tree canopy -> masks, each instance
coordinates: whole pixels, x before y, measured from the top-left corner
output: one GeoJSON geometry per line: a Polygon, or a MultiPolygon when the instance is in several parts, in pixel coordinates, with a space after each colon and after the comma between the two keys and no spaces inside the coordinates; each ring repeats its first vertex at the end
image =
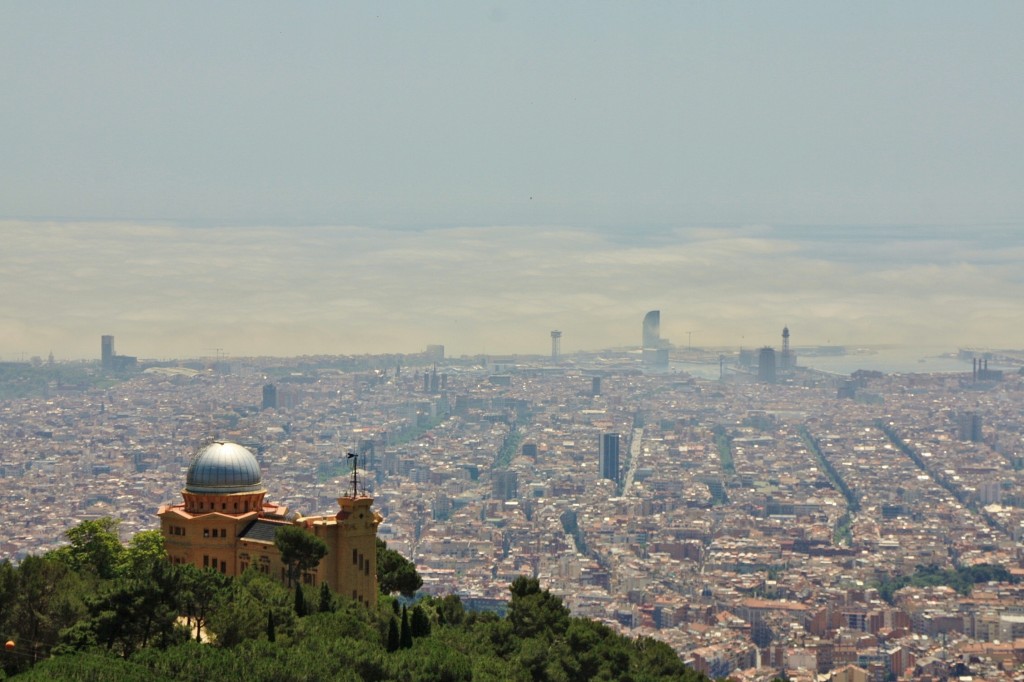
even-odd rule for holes
{"type": "Polygon", "coordinates": [[[408,598],[412,598],[422,585],[422,579],[416,571],[414,564],[398,552],[388,549],[386,542],[377,537],[376,544],[376,559],[378,583],[379,590],[384,594],[392,594],[397,592],[408,598]]]}
{"type": "Polygon", "coordinates": [[[275,535],[275,545],[280,552],[281,560],[288,568],[289,585],[304,573],[316,567],[327,553],[328,549],[325,542],[311,533],[297,526],[286,525],[279,528],[275,535]]]}
{"type": "MultiPolygon", "coordinates": [[[[397,599],[382,593],[375,608],[368,608],[340,594],[298,581],[292,589],[251,568],[237,578],[187,565],[174,565],[162,558],[159,535],[141,534],[126,547],[109,545],[105,534],[117,526],[100,523],[71,534],[77,545],[15,564],[0,561],[0,628],[16,645],[1,658],[4,674],[26,680],[133,680],[157,682],[186,679],[235,679],[279,681],[334,680],[426,681],[633,680],[649,682],[705,679],[685,666],[669,646],[651,639],[626,639],[600,623],[572,617],[560,600],[533,578],[519,577],[511,584],[508,617],[466,611],[457,596],[425,597],[403,608],[397,599]],[[111,572],[98,570],[112,556],[118,557],[111,572]],[[295,610],[301,596],[303,616],[295,610]]],[[[406,578],[405,587],[414,593],[420,582],[406,578]]],[[[315,550],[302,561],[313,562],[315,550]]]]}
{"type": "Polygon", "coordinates": [[[125,550],[121,543],[117,532],[119,524],[117,520],[107,517],[101,519],[84,521],[67,531],[65,535],[71,544],[56,551],[55,556],[64,561],[72,568],[78,571],[90,571],[99,577],[106,579],[114,577],[120,564],[125,550]]]}

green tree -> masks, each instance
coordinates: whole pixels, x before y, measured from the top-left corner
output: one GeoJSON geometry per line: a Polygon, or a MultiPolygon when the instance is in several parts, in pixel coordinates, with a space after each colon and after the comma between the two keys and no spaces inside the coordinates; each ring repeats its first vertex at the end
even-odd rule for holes
{"type": "Polygon", "coordinates": [[[399,649],[401,641],[398,622],[396,618],[392,617],[389,622],[388,626],[388,630],[386,648],[387,652],[393,652],[399,649]]]}
{"type": "Polygon", "coordinates": [[[115,576],[120,565],[124,549],[118,536],[117,530],[120,522],[109,517],[84,521],[64,533],[71,545],[54,552],[55,557],[65,562],[75,571],[89,571],[103,579],[111,579],[115,576]]]}
{"type": "Polygon", "coordinates": [[[143,665],[106,655],[100,655],[93,652],[80,652],[51,657],[18,676],[19,682],[51,682],[55,680],[74,680],[84,682],[99,682],[105,680],[116,680],[120,682],[171,682],[172,678],[157,674],[143,665]]]}
{"type": "Polygon", "coordinates": [[[220,592],[212,607],[209,617],[209,630],[214,633],[216,643],[221,647],[232,648],[251,640],[265,639],[267,621],[264,615],[268,609],[273,612],[276,640],[280,646],[285,643],[294,630],[296,618],[292,591],[260,572],[250,570],[231,580],[225,589],[220,592]]]}
{"type": "Polygon", "coordinates": [[[133,577],[139,577],[147,575],[152,569],[152,565],[157,562],[166,563],[167,557],[163,535],[159,530],[137,532],[131,539],[128,545],[121,553],[117,573],[124,576],[133,577]]]}
{"type": "Polygon", "coordinates": [[[413,597],[422,585],[422,579],[416,571],[415,565],[398,552],[387,548],[387,543],[377,537],[376,544],[376,560],[378,585],[380,592],[387,595],[397,592],[409,598],[413,597]]]}
{"type": "Polygon", "coordinates": [[[301,583],[297,581],[295,584],[294,601],[294,609],[297,616],[302,617],[306,616],[307,612],[306,600],[305,599],[301,583]]]}
{"type": "Polygon", "coordinates": [[[95,578],[92,574],[85,578],[71,570],[65,561],[53,559],[52,553],[43,557],[29,556],[22,560],[13,574],[8,573],[4,580],[15,579],[12,592],[14,596],[13,600],[0,605],[0,611],[7,636],[17,642],[19,655],[5,659],[3,668],[10,673],[22,670],[47,656],[58,643],[61,630],[71,626],[86,614],[84,599],[95,578]]]}
{"type": "Polygon", "coordinates": [[[112,652],[127,658],[140,649],[152,645],[165,647],[187,636],[183,629],[179,635],[176,626],[178,611],[178,598],[182,582],[182,575],[179,569],[166,561],[150,562],[147,574],[131,577],[122,577],[110,583],[97,595],[89,600],[89,619],[65,631],[64,641],[73,647],[87,646],[91,639],[112,652]],[[91,629],[92,637],[87,634],[91,629]]]}
{"type": "Polygon", "coordinates": [[[700,677],[695,671],[687,669],[677,653],[667,644],[649,637],[642,637],[635,641],[635,648],[638,653],[638,669],[644,675],[654,679],[696,679],[700,677]]]}
{"type": "Polygon", "coordinates": [[[465,619],[465,610],[458,595],[446,595],[436,602],[435,606],[437,611],[439,624],[461,625],[465,619]]]}
{"type": "Polygon", "coordinates": [[[431,624],[425,610],[422,605],[418,604],[412,610],[410,623],[411,633],[414,638],[428,637],[431,632],[431,624]]]}
{"type": "Polygon", "coordinates": [[[293,580],[298,580],[302,573],[310,570],[316,567],[327,553],[328,549],[326,543],[321,539],[299,526],[280,526],[275,535],[275,545],[280,553],[282,562],[287,566],[288,586],[290,587],[293,580]]]}
{"type": "Polygon", "coordinates": [[[332,593],[327,583],[323,582],[321,586],[317,611],[323,613],[334,611],[334,602],[332,593]]]}
{"type": "Polygon", "coordinates": [[[408,616],[407,608],[403,605],[402,609],[402,613],[400,631],[400,648],[410,648],[413,643],[413,639],[408,616]]]}
{"type": "Polygon", "coordinates": [[[511,585],[510,590],[512,594],[509,610],[509,619],[517,636],[527,638],[550,632],[564,632],[568,626],[569,614],[559,598],[551,594],[549,590],[541,590],[538,580],[524,576],[518,576],[511,585]]]}
{"type": "Polygon", "coordinates": [[[187,626],[194,627],[196,641],[202,641],[203,631],[207,624],[216,602],[228,588],[230,578],[211,568],[201,569],[191,564],[184,564],[179,567],[181,578],[178,596],[179,611],[185,614],[187,626]]]}

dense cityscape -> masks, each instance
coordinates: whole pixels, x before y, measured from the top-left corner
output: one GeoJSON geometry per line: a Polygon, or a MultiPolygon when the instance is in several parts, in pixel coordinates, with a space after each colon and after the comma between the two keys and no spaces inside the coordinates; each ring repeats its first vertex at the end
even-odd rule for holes
{"type": "Polygon", "coordinates": [[[47,3],[6,1],[0,23],[0,149],[0,678],[31,682],[322,682],[1024,682],[1024,191],[1024,2],[551,2],[47,3]]]}
{"type": "Polygon", "coordinates": [[[427,595],[457,594],[471,610],[503,610],[511,581],[526,574],[562,598],[573,614],[605,622],[626,634],[652,636],[669,644],[690,666],[711,676],[738,680],[809,679],[937,679],[956,674],[1010,680],[1024,662],[1024,593],[1015,580],[1024,573],[1021,414],[1024,383],[1015,354],[961,351],[962,373],[829,373],[806,368],[801,353],[844,353],[844,349],[790,349],[787,328],[780,349],[726,352],[673,346],[658,336],[657,310],[645,317],[641,348],[561,355],[559,332],[552,332],[552,356],[445,357],[443,345],[410,355],[253,359],[217,357],[189,362],[146,363],[114,352],[113,337],[103,337],[101,362],[62,365],[35,359],[35,372],[50,371],[50,382],[0,403],[3,557],[19,559],[56,548],[68,528],[84,520],[114,516],[124,537],[157,527],[156,508],[179,497],[184,472],[198,447],[216,437],[234,440],[256,452],[273,501],[305,514],[329,512],[351,484],[351,453],[359,455],[359,484],[384,518],[378,536],[416,563],[427,595]],[[678,369],[704,362],[709,379],[678,369]]]}

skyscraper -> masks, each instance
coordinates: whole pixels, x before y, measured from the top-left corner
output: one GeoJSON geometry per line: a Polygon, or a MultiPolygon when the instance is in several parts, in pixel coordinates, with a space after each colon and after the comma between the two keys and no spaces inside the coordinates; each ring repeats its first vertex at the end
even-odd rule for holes
{"type": "Polygon", "coordinates": [[[137,358],[133,356],[117,355],[114,346],[114,335],[101,335],[101,365],[104,370],[113,371],[123,371],[134,369],[137,364],[137,358]]]}
{"type": "Polygon", "coordinates": [[[278,409],[278,398],[277,389],[274,384],[267,384],[263,386],[262,395],[262,409],[278,409]]]}
{"type": "Polygon", "coordinates": [[[660,344],[660,310],[652,310],[647,313],[643,319],[642,338],[642,348],[657,348],[660,344]]]}
{"type": "Polygon", "coordinates": [[[492,495],[495,499],[506,500],[510,500],[515,499],[518,495],[518,476],[516,471],[506,469],[497,471],[494,473],[492,481],[492,495]]]}
{"type": "Polygon", "coordinates": [[[647,313],[643,319],[642,336],[642,362],[645,366],[667,368],[669,363],[669,357],[668,342],[660,338],[660,310],[652,310],[647,313]]]}
{"type": "Polygon", "coordinates": [[[102,368],[108,370],[113,369],[114,357],[114,335],[103,335],[101,338],[101,354],[102,368]]]}
{"type": "Polygon", "coordinates": [[[982,431],[983,421],[981,415],[974,412],[962,412],[956,415],[957,433],[958,439],[962,441],[977,442],[983,442],[982,431]]]}
{"type": "Polygon", "coordinates": [[[620,479],[619,450],[620,442],[620,433],[605,433],[600,436],[599,447],[599,455],[601,478],[611,480],[618,483],[620,479]]]}

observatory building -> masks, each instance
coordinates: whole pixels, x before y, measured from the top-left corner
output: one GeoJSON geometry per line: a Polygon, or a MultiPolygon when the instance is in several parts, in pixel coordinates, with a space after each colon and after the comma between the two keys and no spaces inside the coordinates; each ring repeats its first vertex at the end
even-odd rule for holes
{"type": "Polygon", "coordinates": [[[353,490],[351,495],[338,497],[339,511],[334,515],[303,517],[288,513],[287,508],[267,501],[258,460],[246,447],[230,442],[216,441],[201,448],[191,461],[182,493],[183,503],[162,505],[157,513],[169,560],[176,564],[192,564],[200,568],[209,568],[235,577],[250,568],[284,581],[288,575],[274,541],[277,530],[284,526],[297,526],[323,540],[329,551],[316,568],[303,574],[302,581],[315,587],[325,583],[335,592],[366,605],[375,605],[377,596],[376,561],[376,532],[383,518],[371,508],[373,498],[353,490]]]}

